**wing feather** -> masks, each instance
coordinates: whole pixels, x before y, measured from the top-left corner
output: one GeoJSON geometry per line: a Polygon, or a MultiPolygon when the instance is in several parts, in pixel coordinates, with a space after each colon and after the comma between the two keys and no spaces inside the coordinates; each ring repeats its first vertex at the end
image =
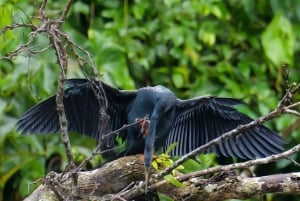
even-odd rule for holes
{"type": "Polygon", "coordinates": [[[239,134],[236,138],[237,140],[237,144],[239,148],[244,155],[245,157],[243,158],[255,158],[255,157],[257,154],[257,152],[254,146],[248,146],[249,144],[248,140],[247,142],[247,137],[248,135],[244,137],[240,137],[240,136],[239,134]]]}
{"type": "MultiPolygon", "coordinates": [[[[99,140],[99,130],[103,131],[114,130],[126,123],[126,115],[124,115],[124,111],[126,108],[136,96],[136,91],[121,91],[113,88],[100,81],[81,79],[71,79],[66,82],[68,87],[65,91],[63,100],[65,108],[66,115],[68,122],[68,130],[77,132],[99,140]],[[107,116],[107,126],[102,120],[107,116]],[[100,113],[100,108],[105,108],[106,113],[102,111],[100,113]]],[[[22,134],[30,133],[31,134],[38,134],[58,132],[60,128],[58,114],[56,108],[56,96],[53,96],[35,106],[25,113],[17,122],[17,129],[21,130],[22,134]]]]}
{"type": "MultiPolygon", "coordinates": [[[[178,155],[183,155],[208,142],[235,128],[239,125],[248,123],[253,120],[244,114],[241,113],[231,106],[241,103],[241,101],[233,99],[217,98],[210,96],[205,96],[187,100],[178,100],[177,107],[177,117],[166,142],[165,148],[176,141],[178,145],[171,154],[178,155]]],[[[228,157],[235,157],[249,159],[253,159],[279,153],[283,151],[284,140],[276,133],[264,126],[261,125],[243,132],[236,136],[225,140],[214,147],[210,148],[207,152],[215,151],[217,155],[222,155],[228,157]]]]}

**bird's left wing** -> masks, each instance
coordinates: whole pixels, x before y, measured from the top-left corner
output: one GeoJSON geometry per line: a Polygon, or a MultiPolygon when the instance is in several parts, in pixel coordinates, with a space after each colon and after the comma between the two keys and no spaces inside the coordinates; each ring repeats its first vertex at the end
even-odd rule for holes
{"type": "MultiPolygon", "coordinates": [[[[64,92],[63,102],[68,123],[68,131],[75,131],[93,138],[99,141],[99,132],[102,131],[106,132],[110,130],[114,130],[122,126],[126,121],[126,115],[123,113],[126,108],[136,96],[136,91],[121,91],[113,88],[101,81],[82,79],[70,79],[66,81],[67,87],[64,92]]],[[[35,106],[25,113],[17,122],[17,129],[22,131],[22,135],[27,133],[31,134],[54,133],[60,130],[58,114],[56,106],[56,96],[53,96],[35,106]]]]}
{"type": "MultiPolygon", "coordinates": [[[[242,103],[241,101],[229,98],[218,98],[210,96],[205,96],[187,100],[183,100],[177,99],[177,117],[168,136],[164,149],[176,141],[177,145],[171,154],[174,155],[183,155],[210,141],[235,128],[239,125],[249,123],[252,119],[236,110],[233,106],[242,103]]],[[[261,125],[243,132],[235,137],[230,138],[208,150],[210,152],[214,152],[218,155],[222,155],[228,157],[234,157],[251,159],[263,157],[281,152],[283,149],[284,140],[276,133],[261,125]]]]}

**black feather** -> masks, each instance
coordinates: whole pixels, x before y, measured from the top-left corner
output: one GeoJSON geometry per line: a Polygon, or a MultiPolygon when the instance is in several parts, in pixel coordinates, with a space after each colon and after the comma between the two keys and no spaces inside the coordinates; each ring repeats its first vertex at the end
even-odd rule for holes
{"type": "MultiPolygon", "coordinates": [[[[124,91],[115,89],[101,81],[82,79],[71,79],[66,81],[66,87],[63,100],[66,115],[68,122],[68,130],[77,132],[99,140],[101,135],[117,129],[121,127],[125,124],[130,124],[134,122],[136,118],[143,118],[148,115],[150,119],[149,132],[144,139],[140,133],[138,126],[131,127],[122,133],[122,137],[127,139],[128,143],[128,149],[123,153],[128,154],[144,153],[146,158],[145,162],[146,166],[150,164],[153,151],[151,147],[168,149],[166,148],[175,142],[177,145],[171,154],[176,155],[183,155],[235,128],[239,125],[249,123],[252,119],[236,110],[233,106],[244,103],[242,101],[230,98],[221,98],[210,96],[204,96],[186,100],[177,99],[175,95],[168,89],[162,86],[148,87],[142,88],[136,91],[124,91]],[[144,150],[145,144],[148,148],[144,150]]],[[[257,127],[249,129],[210,148],[207,152],[214,152],[219,155],[249,159],[263,157],[281,152],[285,143],[283,139],[276,133],[264,126],[257,126],[257,127]]],[[[17,127],[23,135],[27,133],[34,134],[51,133],[58,132],[60,128],[58,114],[56,108],[56,96],[53,96],[48,99],[35,106],[25,113],[17,122],[17,127]]],[[[104,143],[110,147],[115,146],[114,138],[110,136],[104,143]]]]}

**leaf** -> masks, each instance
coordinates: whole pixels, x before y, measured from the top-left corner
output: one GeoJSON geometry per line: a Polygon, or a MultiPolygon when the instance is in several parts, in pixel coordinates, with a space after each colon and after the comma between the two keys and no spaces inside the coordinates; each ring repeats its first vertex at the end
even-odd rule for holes
{"type": "Polygon", "coordinates": [[[0,186],[4,186],[5,183],[18,171],[23,168],[30,163],[36,159],[36,156],[32,156],[32,157],[27,158],[20,163],[15,165],[15,166],[10,169],[8,170],[10,171],[4,172],[5,173],[1,176],[0,185],[0,186]]]}
{"type": "Polygon", "coordinates": [[[277,14],[269,25],[265,30],[262,35],[262,44],[264,51],[265,54],[271,61],[274,65],[279,66],[283,63],[287,63],[293,66],[294,40],[292,26],[289,20],[288,20],[281,14],[277,14]]]}
{"type": "Polygon", "coordinates": [[[163,194],[159,193],[158,192],[159,200],[162,201],[174,201],[174,200],[163,194]]]}
{"type": "Polygon", "coordinates": [[[87,16],[89,13],[89,6],[81,1],[76,1],[78,2],[75,2],[73,6],[74,12],[75,13],[82,13],[87,16]]]}
{"type": "Polygon", "coordinates": [[[176,142],[173,143],[169,146],[168,147],[166,151],[165,150],[165,154],[170,154],[171,151],[174,150],[178,143],[176,142]]]}
{"type": "Polygon", "coordinates": [[[152,165],[155,170],[158,170],[158,163],[154,160],[153,162],[152,160],[152,165]]]}
{"type": "Polygon", "coordinates": [[[177,187],[184,187],[184,184],[177,180],[174,176],[170,175],[166,175],[165,177],[164,175],[164,179],[173,185],[177,187]]]}

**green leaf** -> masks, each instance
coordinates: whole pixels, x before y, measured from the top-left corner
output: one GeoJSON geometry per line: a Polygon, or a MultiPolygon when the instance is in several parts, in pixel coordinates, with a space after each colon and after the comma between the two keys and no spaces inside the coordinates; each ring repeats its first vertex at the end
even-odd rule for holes
{"type": "Polygon", "coordinates": [[[170,175],[166,175],[165,177],[164,175],[164,179],[173,185],[177,187],[184,187],[184,184],[177,180],[174,176],[170,175]]]}
{"type": "Polygon", "coordinates": [[[35,156],[31,156],[33,157],[30,157],[22,161],[21,163],[17,164],[2,175],[0,181],[0,186],[4,186],[4,185],[8,180],[10,178],[18,171],[23,168],[27,165],[29,164],[37,158],[35,156]]]}
{"type": "Polygon", "coordinates": [[[276,15],[275,15],[272,21],[265,30],[262,35],[262,43],[265,55],[266,55],[271,62],[277,66],[279,66],[283,63],[287,63],[291,65],[293,65],[293,61],[294,47],[295,46],[293,33],[292,26],[289,20],[285,18],[282,14],[278,14],[276,15]]]}
{"type": "Polygon", "coordinates": [[[29,191],[33,191],[35,187],[34,185],[29,185],[29,184],[45,175],[45,170],[43,165],[40,165],[45,163],[44,159],[37,156],[35,156],[31,162],[26,164],[23,168],[22,166],[21,172],[22,178],[20,182],[19,191],[22,196],[26,196],[29,192],[29,191]]]}
{"type": "Polygon", "coordinates": [[[159,193],[158,192],[159,200],[162,201],[174,201],[174,200],[170,198],[163,194],[159,193]]]}
{"type": "Polygon", "coordinates": [[[74,12],[81,13],[85,14],[83,15],[88,15],[89,13],[89,6],[81,1],[76,1],[78,2],[75,2],[73,6],[74,12]]]}
{"type": "Polygon", "coordinates": [[[152,160],[152,165],[155,170],[158,170],[158,163],[154,160],[153,162],[152,160]]]}
{"type": "Polygon", "coordinates": [[[173,143],[169,146],[168,147],[166,151],[165,150],[165,154],[170,154],[171,151],[174,150],[178,143],[175,142],[173,143]]]}

